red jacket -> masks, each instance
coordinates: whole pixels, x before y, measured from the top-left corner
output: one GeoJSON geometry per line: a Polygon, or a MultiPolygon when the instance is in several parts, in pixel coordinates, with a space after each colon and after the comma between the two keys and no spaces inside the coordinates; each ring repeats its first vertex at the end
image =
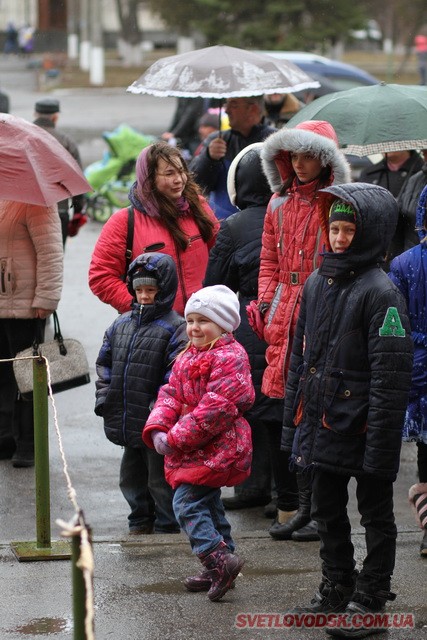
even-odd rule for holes
{"type": "Polygon", "coordinates": [[[143,430],[143,440],[149,447],[153,448],[151,431],[160,430],[168,433],[168,444],[177,451],[172,456],[165,456],[165,478],[173,488],[185,483],[215,487],[232,486],[242,483],[249,475],[252,455],[251,428],[242,414],[252,406],[255,396],[248,357],[244,349],[230,333],[218,340],[212,348],[199,349],[191,347],[177,358],[173,366],[169,382],[160,389],[158,398],[143,430]]]}
{"type": "MultiPolygon", "coordinates": [[[[219,226],[218,222],[205,199],[201,197],[204,209],[215,223],[214,235],[208,244],[203,241],[196,223],[190,214],[180,217],[181,227],[189,238],[189,247],[183,252],[178,249],[168,230],[161,224],[160,220],[135,209],[133,247],[131,261],[149,249],[152,244],[164,243],[158,250],[173,257],[177,267],[179,284],[174,309],[183,315],[185,305],[190,295],[202,287],[202,281],[206,270],[210,248],[214,245],[219,226]]],[[[126,243],[128,220],[128,210],[126,208],[118,211],[105,223],[94,249],[89,270],[89,285],[93,293],[102,301],[110,305],[121,313],[131,310],[132,297],[124,281],[126,243]]]]}
{"type": "MultiPolygon", "coordinates": [[[[320,184],[316,181],[300,185],[295,178],[285,197],[279,197],[276,192],[271,198],[264,221],[258,289],[258,302],[264,302],[270,305],[265,315],[264,338],[269,345],[266,352],[267,366],[263,375],[262,392],[268,397],[283,398],[293,338],[299,311],[302,291],[305,280],[318,265],[319,254],[326,240],[321,233],[316,194],[320,184]]],[[[295,176],[290,159],[290,152],[305,152],[321,158],[323,166],[331,168],[330,183],[350,182],[350,168],[343,154],[337,146],[335,130],[328,122],[310,121],[301,124],[292,129],[282,129],[265,140],[261,154],[263,167],[272,190],[278,192],[286,179],[295,176]]]]}

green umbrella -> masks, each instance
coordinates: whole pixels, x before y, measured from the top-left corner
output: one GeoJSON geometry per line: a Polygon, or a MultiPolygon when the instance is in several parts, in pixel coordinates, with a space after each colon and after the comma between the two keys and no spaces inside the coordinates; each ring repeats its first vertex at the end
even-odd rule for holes
{"type": "Polygon", "coordinates": [[[330,122],[336,130],[340,145],[347,153],[362,156],[400,150],[427,148],[427,87],[381,83],[377,85],[355,88],[322,96],[303,108],[287,122],[286,128],[290,128],[303,121],[312,120],[324,120],[330,122]]]}

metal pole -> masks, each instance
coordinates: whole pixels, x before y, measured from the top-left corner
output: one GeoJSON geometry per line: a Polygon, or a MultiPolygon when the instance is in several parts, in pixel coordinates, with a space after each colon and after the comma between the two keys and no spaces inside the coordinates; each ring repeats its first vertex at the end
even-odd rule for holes
{"type": "Polygon", "coordinates": [[[48,431],[48,406],[47,383],[47,371],[45,359],[39,358],[33,360],[33,367],[34,389],[33,395],[34,409],[34,428],[35,462],[36,508],[37,547],[43,548],[51,547],[50,504],[49,450],[48,431]]]}

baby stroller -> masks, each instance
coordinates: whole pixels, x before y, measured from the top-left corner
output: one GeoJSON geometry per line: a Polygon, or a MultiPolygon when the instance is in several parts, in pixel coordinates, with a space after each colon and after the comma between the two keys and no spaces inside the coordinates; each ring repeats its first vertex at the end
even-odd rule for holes
{"type": "Polygon", "coordinates": [[[135,162],[141,150],[155,141],[155,137],[143,134],[123,123],[112,131],[103,133],[103,138],[110,148],[104,155],[101,161],[94,162],[87,167],[84,172],[86,178],[94,190],[87,194],[87,206],[86,213],[95,221],[104,222],[117,210],[129,205],[128,194],[130,187],[135,180],[135,162]]]}

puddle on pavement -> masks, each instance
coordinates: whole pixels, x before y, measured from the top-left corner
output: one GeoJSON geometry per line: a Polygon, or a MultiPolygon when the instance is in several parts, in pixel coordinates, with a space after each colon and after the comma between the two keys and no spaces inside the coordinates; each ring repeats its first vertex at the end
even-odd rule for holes
{"type": "MultiPolygon", "coordinates": [[[[181,580],[174,580],[167,582],[160,582],[141,585],[134,587],[127,587],[128,590],[134,593],[143,593],[172,594],[183,593],[183,584],[181,580]]],[[[306,575],[314,571],[306,568],[292,569],[268,568],[267,567],[259,568],[254,568],[244,567],[242,572],[243,577],[250,576],[262,576],[285,575],[297,575],[299,574],[306,575]]]]}
{"type": "Polygon", "coordinates": [[[64,631],[68,631],[72,629],[72,624],[70,619],[58,618],[49,618],[45,617],[43,618],[37,618],[30,621],[27,624],[18,626],[12,629],[5,630],[8,633],[12,633],[30,636],[45,635],[54,635],[64,631]]]}
{"type": "Polygon", "coordinates": [[[248,576],[262,576],[285,575],[297,575],[301,574],[304,575],[312,573],[318,573],[318,569],[309,569],[304,567],[296,569],[296,568],[287,569],[283,568],[275,567],[252,567],[245,565],[242,570],[242,574],[248,576]]]}
{"type": "Polygon", "coordinates": [[[151,593],[167,595],[168,594],[183,594],[183,585],[181,581],[172,581],[167,583],[154,583],[145,585],[141,585],[132,589],[134,592],[141,593],[151,593]]]}

